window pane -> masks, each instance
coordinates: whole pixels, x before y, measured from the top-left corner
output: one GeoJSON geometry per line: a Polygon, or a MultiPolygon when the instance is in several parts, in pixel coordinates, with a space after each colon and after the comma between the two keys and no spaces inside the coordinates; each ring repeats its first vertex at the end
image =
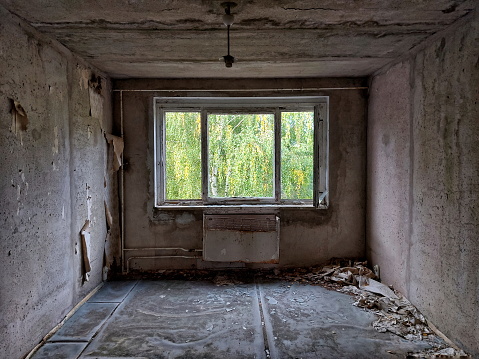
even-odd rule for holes
{"type": "Polygon", "coordinates": [[[166,157],[165,161],[166,173],[166,200],[187,199],[201,199],[201,117],[199,112],[165,112],[166,157]]]}
{"type": "Polygon", "coordinates": [[[313,168],[314,112],[282,112],[281,119],[281,195],[282,199],[313,199],[313,168]]]}
{"type": "Polygon", "coordinates": [[[274,197],[274,114],[208,114],[208,189],[210,197],[274,197]]]}

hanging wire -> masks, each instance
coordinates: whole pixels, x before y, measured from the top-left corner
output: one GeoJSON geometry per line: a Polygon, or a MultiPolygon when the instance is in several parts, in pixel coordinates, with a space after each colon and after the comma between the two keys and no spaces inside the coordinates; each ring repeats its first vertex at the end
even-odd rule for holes
{"type": "Polygon", "coordinates": [[[231,14],[231,5],[235,6],[235,4],[234,3],[226,2],[228,3],[224,3],[225,9],[225,14],[223,18],[224,22],[227,27],[227,50],[228,52],[226,56],[223,56],[224,61],[226,67],[230,68],[236,59],[230,54],[230,29],[231,25],[233,22],[234,18],[231,14]]]}

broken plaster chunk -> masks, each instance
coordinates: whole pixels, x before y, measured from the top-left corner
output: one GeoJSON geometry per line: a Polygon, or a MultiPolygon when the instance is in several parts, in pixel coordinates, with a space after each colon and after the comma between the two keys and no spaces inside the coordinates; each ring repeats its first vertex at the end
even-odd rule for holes
{"type": "Polygon", "coordinates": [[[85,223],[80,232],[81,235],[82,253],[84,268],[84,277],[85,281],[89,281],[89,273],[91,270],[89,255],[90,247],[90,221],[86,219],[85,223]]]}
{"type": "Polygon", "coordinates": [[[370,278],[364,277],[360,277],[359,280],[359,288],[371,292],[382,295],[389,298],[394,299],[399,299],[397,296],[390,288],[383,284],[370,278]]]}
{"type": "Polygon", "coordinates": [[[104,202],[105,214],[107,225],[107,227],[109,230],[112,226],[113,222],[113,218],[110,211],[108,206],[106,200],[104,202]]]}
{"type": "Polygon", "coordinates": [[[101,92],[102,86],[101,84],[102,80],[100,76],[96,76],[95,74],[92,74],[88,82],[90,88],[94,90],[96,92],[100,94],[101,92]]]}
{"type": "Polygon", "coordinates": [[[88,87],[89,80],[90,76],[90,70],[86,68],[83,68],[79,65],[77,65],[77,69],[79,77],[79,83],[80,89],[87,89],[88,87]]]}
{"type": "Polygon", "coordinates": [[[113,171],[116,172],[121,167],[122,163],[122,156],[124,148],[124,145],[123,138],[106,133],[105,136],[106,139],[109,144],[113,145],[114,156],[113,167],[113,171]]]}
{"type": "Polygon", "coordinates": [[[28,118],[26,112],[22,106],[18,101],[11,99],[10,98],[11,106],[12,121],[11,132],[12,132],[16,135],[19,131],[26,131],[28,126],[28,118]]]}
{"type": "Polygon", "coordinates": [[[104,266],[103,269],[102,273],[102,277],[103,281],[107,281],[108,277],[109,268],[106,266],[104,266]]]}
{"type": "Polygon", "coordinates": [[[103,131],[103,114],[104,100],[101,94],[97,93],[94,89],[90,88],[89,87],[90,107],[90,113],[91,117],[96,118],[99,122],[101,130],[103,131]]]}
{"type": "Polygon", "coordinates": [[[105,238],[104,255],[104,263],[105,267],[110,268],[113,261],[113,254],[111,246],[112,244],[111,236],[111,232],[108,230],[105,238]]]}

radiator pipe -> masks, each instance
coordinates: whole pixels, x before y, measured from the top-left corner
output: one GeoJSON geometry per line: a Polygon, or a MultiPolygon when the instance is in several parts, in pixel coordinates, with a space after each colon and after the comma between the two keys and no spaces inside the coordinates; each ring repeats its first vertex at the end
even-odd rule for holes
{"type": "Polygon", "coordinates": [[[172,255],[161,255],[157,256],[137,256],[129,257],[126,264],[126,272],[128,275],[129,269],[129,264],[131,259],[151,259],[170,258],[178,258],[195,259],[199,259],[202,257],[200,256],[190,256],[172,255]]]}
{"type": "Polygon", "coordinates": [[[149,248],[125,248],[124,251],[128,251],[151,250],[180,250],[186,252],[201,252],[204,250],[200,249],[190,249],[178,247],[169,247],[171,248],[165,247],[151,247],[149,248]]]}

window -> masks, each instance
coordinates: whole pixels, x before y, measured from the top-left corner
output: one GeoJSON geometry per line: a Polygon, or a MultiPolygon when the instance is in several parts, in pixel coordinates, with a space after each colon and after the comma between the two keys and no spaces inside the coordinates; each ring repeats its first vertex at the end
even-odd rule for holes
{"type": "Polygon", "coordinates": [[[155,98],[155,182],[157,206],[259,205],[302,206],[328,207],[327,175],[328,151],[328,97],[282,97],[254,98],[227,97],[215,98],[163,98],[155,98]]]}

